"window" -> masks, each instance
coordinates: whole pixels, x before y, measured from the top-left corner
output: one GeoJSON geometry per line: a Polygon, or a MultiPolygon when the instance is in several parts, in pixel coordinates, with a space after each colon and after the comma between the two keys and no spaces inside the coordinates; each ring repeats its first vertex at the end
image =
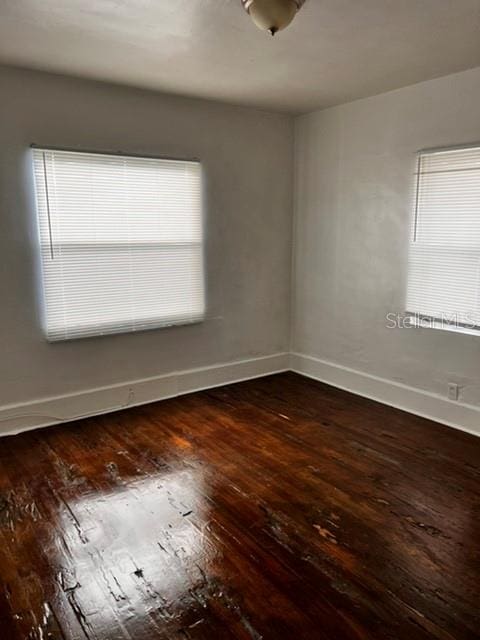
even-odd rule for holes
{"type": "Polygon", "coordinates": [[[408,313],[417,317],[427,317],[434,321],[431,326],[454,326],[480,330],[480,147],[420,152],[418,159],[416,202],[410,249],[407,302],[408,313]]]}
{"type": "Polygon", "coordinates": [[[201,166],[198,162],[34,148],[33,152],[44,294],[46,337],[52,341],[107,334],[128,332],[199,321],[204,315],[201,166]]]}

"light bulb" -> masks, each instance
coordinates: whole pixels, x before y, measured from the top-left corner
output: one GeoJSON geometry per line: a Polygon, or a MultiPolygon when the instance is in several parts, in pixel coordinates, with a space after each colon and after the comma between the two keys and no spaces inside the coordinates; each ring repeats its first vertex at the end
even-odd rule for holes
{"type": "Polygon", "coordinates": [[[251,17],[256,26],[262,30],[267,30],[273,35],[278,31],[285,29],[291,22],[299,9],[303,4],[305,0],[242,0],[244,7],[251,17]]]}

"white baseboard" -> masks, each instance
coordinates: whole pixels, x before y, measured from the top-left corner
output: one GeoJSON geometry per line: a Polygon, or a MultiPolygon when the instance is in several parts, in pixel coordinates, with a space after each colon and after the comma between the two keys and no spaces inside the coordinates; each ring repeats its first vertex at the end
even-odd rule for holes
{"type": "Polygon", "coordinates": [[[480,436],[480,407],[451,401],[438,395],[303,354],[295,353],[280,353],[273,355],[181,371],[159,376],[53,397],[45,398],[30,402],[0,407],[0,436],[11,435],[28,430],[106,413],[223,385],[290,370],[325,383],[455,428],[480,436]]]}
{"type": "Polygon", "coordinates": [[[298,373],[344,390],[417,415],[475,435],[480,436],[480,407],[451,401],[438,395],[389,380],[303,354],[297,353],[290,353],[290,369],[298,373]]]}
{"type": "Polygon", "coordinates": [[[83,391],[77,393],[41,399],[31,402],[0,407],[0,436],[9,435],[36,428],[70,421],[148,403],[205,389],[285,371],[289,369],[289,353],[279,353],[274,355],[238,361],[176,372],[169,374],[83,391]]]}

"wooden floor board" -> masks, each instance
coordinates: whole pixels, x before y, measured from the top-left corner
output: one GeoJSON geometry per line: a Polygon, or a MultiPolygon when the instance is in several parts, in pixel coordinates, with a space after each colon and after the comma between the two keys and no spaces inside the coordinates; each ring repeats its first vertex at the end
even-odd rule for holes
{"type": "Polygon", "coordinates": [[[0,638],[8,640],[220,639],[419,640],[471,640],[480,638],[479,594],[480,590],[480,439],[288,372],[0,440],[0,638]]]}

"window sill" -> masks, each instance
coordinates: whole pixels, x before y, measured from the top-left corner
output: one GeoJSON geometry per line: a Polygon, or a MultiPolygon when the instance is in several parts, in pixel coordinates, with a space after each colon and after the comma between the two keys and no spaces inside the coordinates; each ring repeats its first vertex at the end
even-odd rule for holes
{"type": "Polygon", "coordinates": [[[417,316],[408,317],[408,324],[413,328],[431,329],[453,333],[459,333],[465,335],[480,336],[480,327],[471,328],[440,321],[433,318],[420,318],[417,316]]]}

